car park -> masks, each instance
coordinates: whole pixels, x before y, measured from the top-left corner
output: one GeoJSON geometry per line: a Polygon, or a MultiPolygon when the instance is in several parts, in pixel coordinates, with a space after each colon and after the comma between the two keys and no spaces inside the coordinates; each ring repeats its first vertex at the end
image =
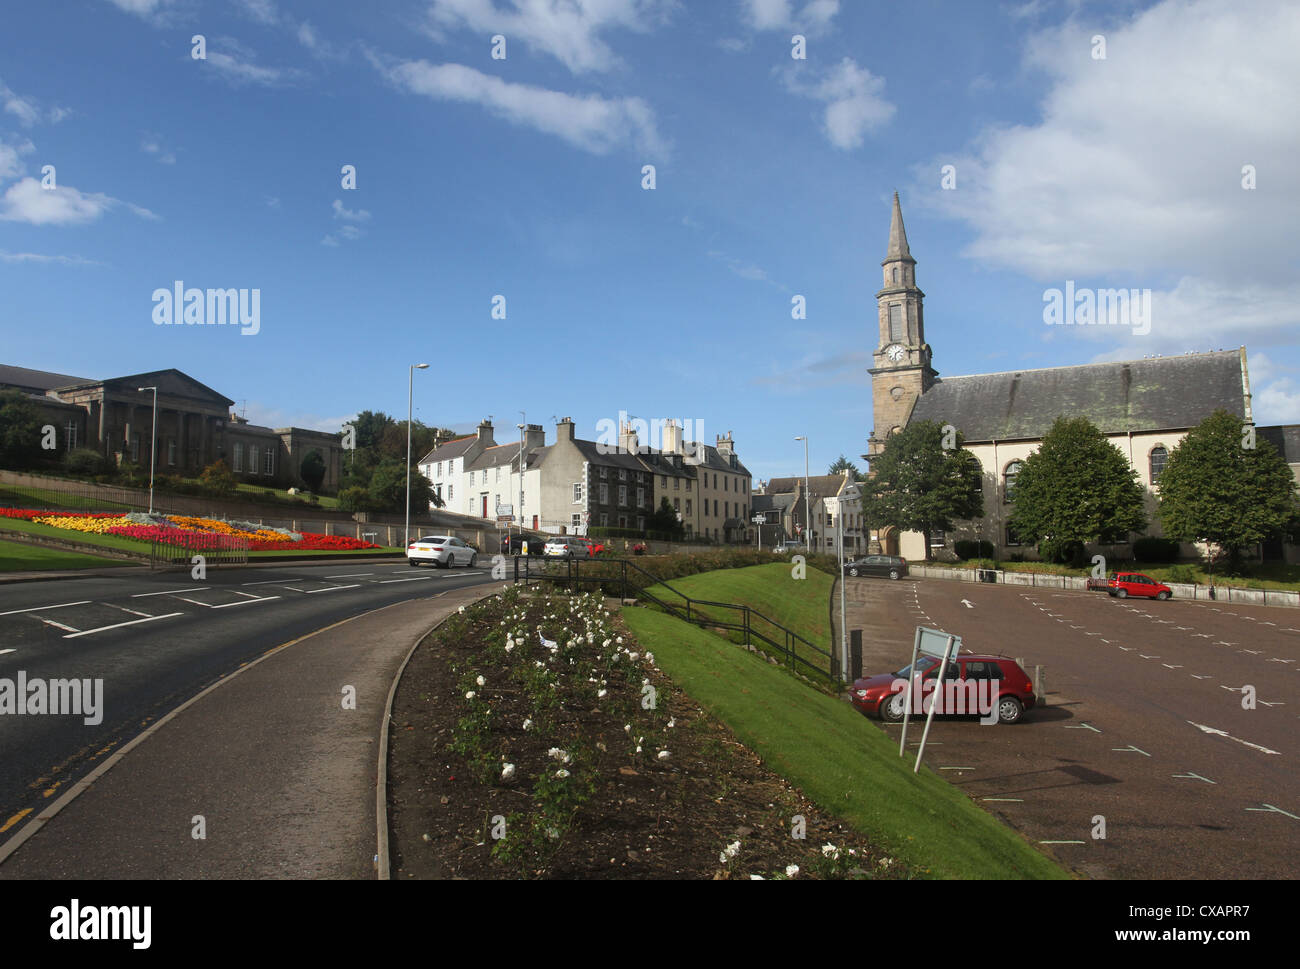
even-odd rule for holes
{"type": "Polygon", "coordinates": [[[849,576],[872,576],[885,577],[894,581],[908,574],[908,564],[906,559],[899,556],[877,555],[870,555],[845,563],[843,572],[849,576]]]}
{"type": "Polygon", "coordinates": [[[548,538],[543,549],[543,556],[550,558],[585,559],[592,557],[591,548],[585,539],[571,536],[553,536],[548,538]]]}
{"type": "MultiPolygon", "coordinates": [[[[1033,708],[1036,702],[1032,681],[1016,661],[1005,657],[980,654],[963,654],[950,661],[944,677],[945,684],[951,684],[953,694],[959,698],[980,698],[980,693],[996,706],[999,724],[1017,723],[1026,711],[1033,708]]],[[[915,670],[907,666],[894,673],[869,675],[854,681],[849,696],[854,707],[864,714],[889,722],[902,721],[906,708],[908,679],[919,674],[922,684],[936,680],[941,666],[940,659],[924,655],[916,660],[915,670]]],[[[956,714],[977,715],[985,711],[963,709],[959,706],[956,714]]],[[[913,716],[918,715],[917,699],[913,699],[913,716]]],[[[936,712],[936,716],[942,715],[942,705],[936,712]]]]}
{"type": "Polygon", "coordinates": [[[437,567],[450,568],[459,565],[471,567],[476,564],[477,552],[473,547],[453,536],[440,535],[423,537],[411,542],[407,549],[408,563],[415,568],[425,562],[430,562],[437,567]]]}
{"type": "Polygon", "coordinates": [[[1163,601],[1173,596],[1171,588],[1143,574],[1131,572],[1119,572],[1108,582],[1108,592],[1112,597],[1125,598],[1132,596],[1153,598],[1163,601]]]}

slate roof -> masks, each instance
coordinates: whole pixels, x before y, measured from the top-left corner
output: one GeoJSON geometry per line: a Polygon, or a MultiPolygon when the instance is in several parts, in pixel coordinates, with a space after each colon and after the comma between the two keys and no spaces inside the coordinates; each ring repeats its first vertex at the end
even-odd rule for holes
{"type": "MultiPolygon", "coordinates": [[[[811,495],[821,497],[828,497],[838,495],[845,481],[844,475],[816,475],[808,477],[808,485],[811,495]]],[[[804,476],[782,478],[775,478],[768,480],[767,491],[769,495],[790,494],[803,487],[804,476]]]]}
{"type": "Polygon", "coordinates": [[[939,380],[917,400],[908,422],[931,421],[956,425],[968,443],[1042,439],[1058,416],[1086,416],[1106,434],[1191,428],[1221,407],[1242,418],[1246,413],[1242,351],[1232,350],[1127,361],[945,378],[939,380]]]}
{"type": "Polygon", "coordinates": [[[1256,427],[1257,438],[1269,441],[1288,464],[1293,465],[1300,464],[1300,425],[1285,425],[1281,426],[1256,427]]]}
{"type": "Polygon", "coordinates": [[[33,390],[42,392],[68,385],[91,382],[86,378],[36,370],[20,367],[0,364],[0,386],[8,386],[26,390],[33,390]]]}
{"type": "Polygon", "coordinates": [[[433,462],[457,458],[461,456],[478,439],[476,434],[446,442],[427,453],[417,464],[421,465],[433,462]]]}
{"type": "Polygon", "coordinates": [[[513,470],[517,468],[520,443],[517,441],[511,444],[496,445],[486,449],[466,467],[466,470],[475,471],[509,464],[513,470]]]}

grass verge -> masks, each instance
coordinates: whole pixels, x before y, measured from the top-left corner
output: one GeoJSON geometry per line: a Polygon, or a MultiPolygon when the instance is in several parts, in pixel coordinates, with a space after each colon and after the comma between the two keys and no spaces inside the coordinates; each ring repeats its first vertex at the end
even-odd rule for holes
{"type": "Polygon", "coordinates": [[[132,563],[90,555],[0,540],[0,572],[68,570],[123,566],[132,563]]]}
{"type": "Polygon", "coordinates": [[[978,879],[1069,879],[1069,873],[926,768],[914,776],[910,758],[900,758],[895,744],[846,703],[803,685],[775,667],[705,631],[661,613],[643,608],[624,608],[623,617],[643,648],[653,651],[660,668],[691,697],[727,725],[742,742],[821,807],[843,819],[914,868],[937,878],[978,879]]]}

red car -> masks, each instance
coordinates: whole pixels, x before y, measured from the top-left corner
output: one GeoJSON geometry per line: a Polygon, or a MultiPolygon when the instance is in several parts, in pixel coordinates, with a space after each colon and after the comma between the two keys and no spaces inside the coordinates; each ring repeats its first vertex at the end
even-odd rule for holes
{"type": "MultiPolygon", "coordinates": [[[[973,654],[963,654],[951,661],[945,675],[944,699],[935,714],[985,715],[995,704],[999,723],[1010,724],[1019,721],[1025,711],[1032,708],[1036,702],[1032,682],[1017,662],[1004,657],[973,654]]],[[[851,703],[862,713],[890,723],[903,720],[907,698],[907,680],[914,674],[909,666],[894,673],[872,675],[856,680],[850,691],[851,703]]],[[[923,716],[922,698],[930,695],[940,667],[940,661],[934,657],[923,656],[917,659],[915,673],[922,675],[922,694],[916,694],[914,689],[912,717],[923,716]]]]}
{"type": "Polygon", "coordinates": [[[1112,597],[1125,598],[1129,596],[1136,596],[1153,598],[1164,601],[1170,598],[1173,592],[1169,587],[1141,573],[1122,572],[1117,574],[1108,582],[1108,592],[1112,597]]]}

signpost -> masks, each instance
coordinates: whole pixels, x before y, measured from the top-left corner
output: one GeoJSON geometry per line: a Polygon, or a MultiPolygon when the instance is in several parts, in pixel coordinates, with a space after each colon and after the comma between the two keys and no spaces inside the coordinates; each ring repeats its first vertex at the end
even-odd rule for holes
{"type": "Polygon", "coordinates": [[[961,638],[941,631],[918,626],[915,633],[913,654],[910,664],[902,731],[900,739],[900,758],[904,754],[914,688],[920,689],[914,669],[918,656],[922,654],[939,658],[940,664],[935,693],[932,698],[913,773],[918,773],[935,710],[935,704],[941,699],[945,673],[950,660],[956,657],[961,648],[961,638]]]}
{"type": "Polygon", "coordinates": [[[752,518],[752,522],[758,526],[757,531],[757,547],[760,552],[761,550],[761,529],[766,520],[764,514],[757,514],[752,518]]]}

